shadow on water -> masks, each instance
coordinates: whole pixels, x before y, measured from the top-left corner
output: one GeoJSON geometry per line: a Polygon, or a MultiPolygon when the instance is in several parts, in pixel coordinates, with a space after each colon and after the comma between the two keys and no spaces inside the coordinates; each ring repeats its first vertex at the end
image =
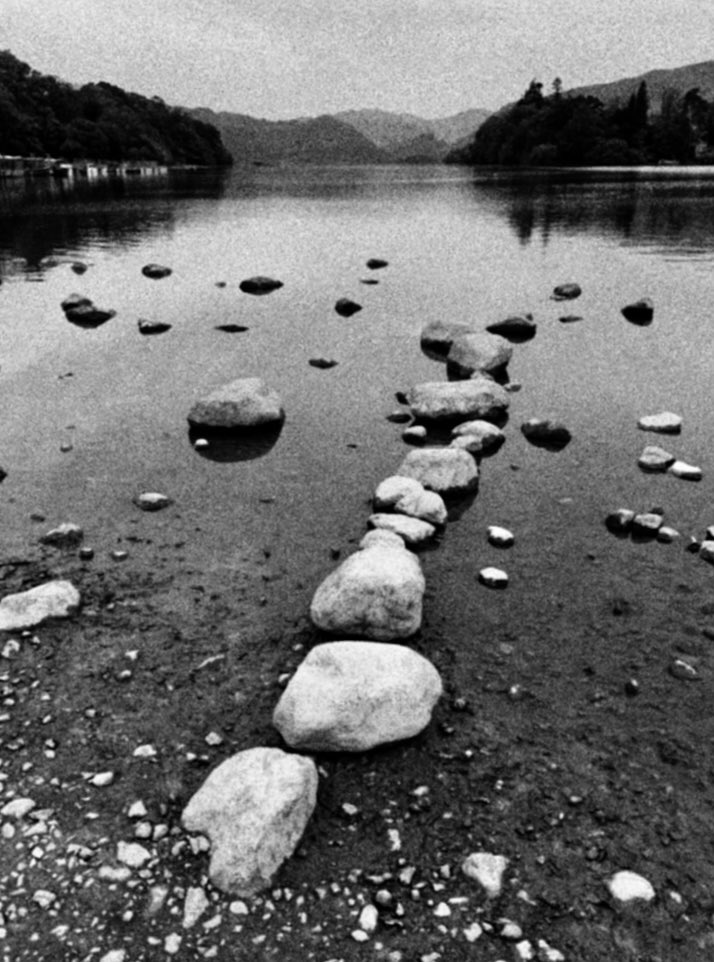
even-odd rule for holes
{"type": "Polygon", "coordinates": [[[191,427],[188,432],[188,439],[195,452],[203,458],[211,461],[224,463],[250,461],[260,458],[269,453],[276,443],[282,431],[282,424],[268,428],[241,430],[227,430],[191,427]]]}

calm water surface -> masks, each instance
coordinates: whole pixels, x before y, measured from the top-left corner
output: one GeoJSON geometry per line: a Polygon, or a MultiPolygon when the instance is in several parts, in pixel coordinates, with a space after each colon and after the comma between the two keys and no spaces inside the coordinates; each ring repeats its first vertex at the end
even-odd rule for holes
{"type": "Polygon", "coordinates": [[[397,407],[393,393],[418,381],[444,379],[444,367],[420,353],[419,330],[431,320],[468,322],[479,328],[510,313],[531,311],[539,324],[536,339],[515,348],[509,376],[523,387],[513,396],[506,446],[483,464],[479,494],[423,560],[429,588],[426,625],[463,636],[541,628],[562,611],[576,631],[614,591],[643,592],[657,612],[685,585],[696,603],[710,596],[714,571],[678,546],[634,545],[606,534],[601,520],[611,508],[662,506],[685,539],[714,523],[712,387],[714,383],[714,170],[653,170],[474,176],[454,167],[239,169],[229,175],[65,189],[0,187],[0,321],[2,325],[0,461],[9,473],[1,488],[4,554],[28,552],[41,531],[29,514],[42,510],[48,522],[77,521],[101,556],[131,537],[132,564],[155,567],[169,544],[184,542],[182,565],[219,578],[246,548],[270,547],[276,580],[265,593],[291,617],[302,615],[318,580],[331,568],[330,547],[347,552],[362,533],[375,484],[396,470],[407,449],[387,415],[397,407]],[[256,375],[263,377],[282,395],[288,418],[276,443],[257,457],[220,461],[198,455],[189,442],[185,417],[195,397],[231,379],[256,375]],[[638,416],[667,409],[683,415],[684,431],[665,445],[706,472],[701,484],[643,475],[634,464],[644,444],[658,440],[635,429],[638,416]],[[569,426],[575,440],[558,455],[528,446],[517,427],[532,416],[556,416],[569,426]],[[117,312],[115,319],[92,331],[67,323],[59,303],[74,290],[117,312]],[[177,501],[171,512],[138,517],[130,498],[142,490],[162,490],[177,501]],[[656,303],[654,324],[633,327],[619,314],[622,305],[648,295],[656,303]],[[512,575],[508,592],[492,593],[476,584],[478,568],[496,563],[512,575]],[[285,286],[267,297],[244,296],[237,284],[255,273],[280,278],[285,286]],[[493,522],[514,528],[518,545],[508,554],[488,547],[484,528],[493,522]],[[568,280],[583,286],[581,299],[557,304],[549,296],[554,286],[568,280]],[[138,335],[137,318],[169,322],[173,329],[157,338],[138,335]],[[347,321],[332,310],[338,297],[360,301],[364,310],[347,321]],[[160,282],[141,276],[146,262],[168,264],[174,273],[160,282]],[[340,365],[325,371],[307,365],[316,356],[334,357],[340,365]],[[369,257],[386,258],[389,268],[371,273],[364,265],[369,257]],[[230,335],[215,329],[226,322],[246,325],[249,331],[230,335]],[[83,277],[70,271],[73,259],[90,265],[83,277]],[[584,316],[578,324],[558,322],[568,312],[584,316]]]}

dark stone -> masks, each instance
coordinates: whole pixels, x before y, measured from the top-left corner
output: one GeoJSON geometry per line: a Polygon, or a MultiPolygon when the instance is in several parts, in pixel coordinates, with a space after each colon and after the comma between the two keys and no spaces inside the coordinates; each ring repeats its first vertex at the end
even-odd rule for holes
{"type": "Polygon", "coordinates": [[[142,274],[147,277],[153,279],[161,279],[169,276],[172,272],[171,268],[161,265],[152,263],[144,266],[142,269],[142,274]]]}
{"type": "Polygon", "coordinates": [[[646,298],[625,306],[621,312],[624,317],[632,323],[644,326],[650,324],[653,319],[654,307],[652,301],[646,298]]]}
{"type": "Polygon", "coordinates": [[[92,301],[85,296],[76,293],[72,293],[61,302],[61,308],[65,313],[68,311],[81,306],[92,306],[92,301]]]}
{"type": "Polygon", "coordinates": [[[567,428],[559,422],[546,419],[531,419],[520,426],[523,434],[532,444],[556,450],[564,448],[570,441],[572,436],[567,428]]]}
{"type": "Polygon", "coordinates": [[[239,288],[242,292],[257,295],[264,295],[269,293],[282,287],[283,283],[281,281],[265,276],[256,276],[244,280],[239,284],[239,288]]]}
{"type": "Polygon", "coordinates": [[[311,358],[308,362],[310,366],[321,369],[328,369],[334,367],[339,363],[334,359],[318,358],[311,358]]]}
{"type": "Polygon", "coordinates": [[[421,349],[427,356],[435,360],[444,361],[450,350],[455,339],[462,334],[474,333],[473,328],[467,324],[455,322],[446,322],[436,321],[428,324],[422,329],[420,340],[421,349]]]}
{"type": "Polygon", "coordinates": [[[236,333],[248,331],[249,329],[247,326],[231,323],[224,324],[215,326],[215,329],[228,333],[236,333]]]}
{"type": "Polygon", "coordinates": [[[0,484],[7,476],[7,471],[5,471],[1,466],[0,468],[0,484]]]}
{"type": "Polygon", "coordinates": [[[530,315],[518,316],[517,315],[508,317],[500,321],[495,322],[487,326],[486,330],[491,333],[497,334],[515,342],[522,342],[530,339],[535,336],[537,328],[536,323],[530,315]]]}
{"type": "Polygon", "coordinates": [[[349,317],[362,310],[362,306],[347,298],[341,298],[336,302],[334,310],[342,317],[349,317]]]}
{"type": "Polygon", "coordinates": [[[111,310],[105,310],[98,308],[90,302],[65,310],[65,315],[68,321],[80,327],[92,328],[97,327],[114,317],[117,311],[111,310]]]}
{"type": "Polygon", "coordinates": [[[93,548],[89,547],[83,547],[79,549],[78,555],[81,560],[90,560],[94,558],[95,552],[93,548]]]}
{"type": "Polygon", "coordinates": [[[368,285],[372,286],[380,284],[378,280],[374,278],[364,278],[360,279],[360,283],[364,285],[368,285]]]}
{"type": "Polygon", "coordinates": [[[162,322],[154,322],[140,318],[138,322],[138,328],[141,335],[155,335],[163,333],[171,329],[172,325],[162,322]]]}
{"type": "Polygon", "coordinates": [[[371,258],[366,262],[366,266],[370,269],[374,270],[384,268],[388,266],[388,261],[378,258],[371,258]]]}
{"type": "Polygon", "coordinates": [[[609,531],[616,534],[624,534],[630,531],[635,516],[634,512],[628,509],[620,509],[609,514],[605,520],[605,524],[609,531]]]}
{"type": "Polygon", "coordinates": [[[553,291],[552,299],[557,300],[565,300],[574,299],[580,296],[582,292],[581,287],[576,283],[567,283],[556,286],[553,291]]]}
{"type": "Polygon", "coordinates": [[[571,314],[569,315],[561,316],[559,319],[561,323],[573,323],[578,322],[583,320],[583,316],[571,314]]]}
{"type": "Polygon", "coordinates": [[[408,412],[396,410],[386,416],[386,420],[387,420],[393,423],[406,423],[411,421],[413,416],[408,412]]]}
{"type": "Polygon", "coordinates": [[[74,262],[71,266],[71,270],[75,273],[79,275],[84,274],[88,269],[87,265],[81,262],[74,262]]]}

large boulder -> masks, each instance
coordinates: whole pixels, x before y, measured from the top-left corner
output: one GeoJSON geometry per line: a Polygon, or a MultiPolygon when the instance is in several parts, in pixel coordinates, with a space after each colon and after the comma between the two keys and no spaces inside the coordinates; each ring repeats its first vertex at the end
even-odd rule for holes
{"type": "Polygon", "coordinates": [[[387,531],[375,531],[363,540],[363,547],[344,561],[318,587],[312,600],[310,611],[312,621],[319,628],[329,633],[387,641],[409,637],[418,631],[421,625],[423,596],[425,589],[425,581],[419,562],[414,554],[407,550],[402,539],[387,531]]]}
{"type": "Polygon", "coordinates": [[[260,378],[245,378],[236,380],[217,389],[194,404],[188,415],[188,421],[192,426],[216,429],[240,429],[265,427],[282,423],[285,415],[280,399],[277,393],[269,389],[260,378]]]}
{"type": "Polygon", "coordinates": [[[407,398],[413,416],[420,420],[452,421],[477,418],[492,421],[500,421],[507,411],[510,401],[508,393],[490,377],[477,376],[465,381],[439,382],[426,382],[412,387],[408,393],[407,398]]]}
{"type": "Polygon", "coordinates": [[[454,340],[459,336],[466,333],[475,333],[470,325],[462,323],[436,321],[428,324],[422,329],[420,341],[422,350],[428,355],[443,360],[449,352],[454,340]]]}
{"type": "Polygon", "coordinates": [[[0,603],[0,631],[20,630],[33,627],[49,619],[70,617],[78,608],[80,603],[80,594],[71,582],[63,580],[54,580],[20,593],[5,596],[0,603]]]}
{"type": "Polygon", "coordinates": [[[475,374],[482,373],[498,376],[504,372],[511,358],[513,349],[505,339],[496,334],[484,332],[460,334],[453,342],[447,357],[447,373],[450,378],[466,379],[475,374]]]}
{"type": "Polygon", "coordinates": [[[427,659],[404,646],[361,641],[336,641],[314,647],[290,680],[275,709],[273,723],[289,746],[300,750],[315,751],[364,751],[379,745],[415,736],[429,724],[433,708],[442,693],[440,674],[427,659]]]}
{"type": "Polygon", "coordinates": [[[421,483],[414,478],[408,477],[392,476],[379,483],[374,496],[374,506],[377,511],[393,511],[437,525],[445,525],[447,518],[447,508],[441,496],[432,491],[427,491],[421,483]]]}
{"type": "Polygon", "coordinates": [[[181,817],[187,831],[204,833],[211,841],[210,879],[215,886],[225,892],[248,898],[268,886],[280,865],[292,854],[315,807],[318,779],[315,763],[309,758],[284,752],[277,748],[259,747],[240,752],[218,766],[189,801],[181,817]]]}
{"type": "Polygon", "coordinates": [[[416,449],[408,453],[398,470],[398,475],[417,479],[425,488],[436,492],[442,496],[459,495],[475,490],[478,485],[478,468],[474,459],[467,451],[456,447],[427,447],[420,449],[416,449]]]}

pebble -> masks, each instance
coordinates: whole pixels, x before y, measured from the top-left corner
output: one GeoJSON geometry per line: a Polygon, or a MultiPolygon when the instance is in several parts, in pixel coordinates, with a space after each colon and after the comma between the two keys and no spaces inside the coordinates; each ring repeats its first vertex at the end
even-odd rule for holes
{"type": "Polygon", "coordinates": [[[671,543],[679,537],[680,533],[672,527],[663,525],[657,532],[657,540],[663,543],[671,543]]]}
{"type": "Polygon", "coordinates": [[[209,441],[204,438],[197,438],[193,443],[193,447],[197,450],[201,450],[209,447],[209,441]]]}
{"type": "Polygon", "coordinates": [[[682,418],[671,412],[664,412],[657,414],[640,417],[637,426],[642,430],[668,434],[680,434],[682,423],[682,418]]]}
{"type": "Polygon", "coordinates": [[[369,934],[362,929],[359,929],[352,931],[351,936],[354,941],[359,942],[367,942],[369,939],[369,934]]]}
{"type": "Polygon", "coordinates": [[[497,898],[502,890],[504,874],[508,866],[508,860],[505,856],[484,852],[476,852],[470,854],[463,862],[461,868],[464,875],[480,884],[489,898],[497,898]]]}
{"type": "Polygon", "coordinates": [[[650,902],[655,896],[655,892],[650,882],[642,876],[632,871],[624,870],[616,873],[605,883],[610,893],[617,901],[626,902],[638,900],[650,902]]]}
{"type": "Polygon", "coordinates": [[[502,938],[507,940],[516,942],[522,939],[523,935],[522,929],[518,924],[508,919],[504,919],[499,921],[501,925],[499,933],[502,938]]]}
{"type": "Polygon", "coordinates": [[[128,551],[121,549],[115,549],[109,554],[113,560],[118,562],[126,560],[128,557],[128,551]]]}
{"type": "Polygon", "coordinates": [[[131,868],[140,868],[151,859],[152,855],[145,847],[135,842],[129,842],[119,841],[117,844],[117,860],[131,868]]]}
{"type": "Polygon", "coordinates": [[[229,911],[233,914],[239,916],[249,915],[249,910],[248,906],[243,900],[237,900],[230,903],[229,907],[229,911]]]}
{"type": "Polygon", "coordinates": [[[613,512],[606,517],[605,522],[606,527],[613,533],[625,533],[629,531],[635,518],[635,512],[629,509],[621,508],[613,512]]]}
{"type": "Polygon", "coordinates": [[[402,439],[407,443],[416,444],[420,444],[425,442],[427,438],[427,429],[422,425],[416,425],[405,428],[402,434],[402,439]]]}
{"type": "Polygon", "coordinates": [[[641,469],[647,472],[656,473],[664,472],[676,461],[675,456],[661,448],[656,446],[647,446],[640,456],[637,463],[641,469]]]}
{"type": "Polygon", "coordinates": [[[476,921],[462,931],[468,943],[473,943],[479,939],[483,933],[483,928],[476,921]]]}
{"type": "Polygon", "coordinates": [[[663,517],[659,514],[652,512],[636,514],[633,520],[632,527],[637,533],[647,535],[655,536],[663,524],[663,517]]]}
{"type": "Polygon", "coordinates": [[[145,492],[134,497],[133,503],[143,511],[156,511],[164,509],[172,504],[172,500],[164,494],[157,492],[145,492]]]}
{"type": "Polygon", "coordinates": [[[79,549],[78,555],[81,560],[90,560],[94,558],[95,552],[92,547],[85,546],[79,549]]]}
{"type": "Polygon", "coordinates": [[[31,811],[36,807],[36,803],[32,799],[23,797],[16,798],[5,804],[0,811],[0,815],[11,818],[22,819],[31,811]]]}
{"type": "Polygon", "coordinates": [[[32,901],[44,909],[48,909],[56,900],[57,898],[56,894],[48,890],[38,889],[32,894],[32,901]]]}
{"type": "Polygon", "coordinates": [[[522,960],[522,962],[529,962],[532,960],[536,959],[536,955],[535,950],[530,941],[526,940],[518,941],[514,947],[514,948],[517,959],[522,960]]]}
{"type": "Polygon", "coordinates": [[[436,917],[443,918],[450,917],[452,913],[449,905],[444,902],[440,902],[434,910],[434,914],[436,917]]]}
{"type": "Polygon", "coordinates": [[[133,757],[140,758],[151,758],[156,757],[157,751],[153,745],[149,744],[145,744],[137,747],[133,752],[133,757]]]}
{"type": "Polygon", "coordinates": [[[701,544],[695,543],[699,546],[692,549],[698,551],[699,557],[713,564],[714,564],[714,540],[704,540],[701,544]]]}
{"type": "Polygon", "coordinates": [[[89,779],[90,783],[96,787],[105,787],[112,784],[115,779],[115,773],[112,771],[105,771],[94,775],[89,779]]]}
{"type": "Polygon", "coordinates": [[[487,535],[489,543],[495,546],[502,547],[508,547],[512,546],[515,540],[514,534],[504,527],[492,525],[487,528],[487,535]]]}
{"type": "Polygon", "coordinates": [[[674,476],[681,479],[691,481],[701,481],[703,476],[702,468],[692,465],[680,460],[675,460],[668,468],[668,472],[674,476]]]}
{"type": "Polygon", "coordinates": [[[176,933],[172,933],[164,938],[164,951],[171,956],[177,954],[181,947],[182,937],[176,933]]]}
{"type": "Polygon", "coordinates": [[[52,529],[40,538],[40,543],[60,547],[73,547],[78,545],[82,540],[84,536],[84,532],[80,526],[76,524],[67,522],[63,523],[52,529]]]}
{"type": "Polygon", "coordinates": [[[99,961],[100,962],[126,962],[126,950],[122,949],[113,949],[103,955],[99,961]]]}
{"type": "Polygon", "coordinates": [[[479,580],[486,586],[497,589],[503,589],[507,587],[509,579],[507,574],[503,570],[493,567],[487,567],[479,571],[479,580]]]}
{"type": "Polygon", "coordinates": [[[201,916],[209,906],[210,902],[203,888],[195,886],[188,888],[184,902],[183,917],[182,925],[184,929],[189,929],[193,927],[201,916]]]}
{"type": "Polygon", "coordinates": [[[127,814],[130,819],[143,819],[147,814],[147,810],[142,800],[136,800],[130,807],[127,814]]]}
{"type": "Polygon", "coordinates": [[[697,669],[690,663],[680,658],[674,658],[669,665],[669,673],[674,677],[680,680],[689,681],[697,681],[702,679],[697,669]]]}
{"type": "Polygon", "coordinates": [[[364,907],[360,913],[358,923],[361,930],[369,934],[373,934],[376,930],[378,923],[378,911],[375,905],[369,904],[364,907]]]}

